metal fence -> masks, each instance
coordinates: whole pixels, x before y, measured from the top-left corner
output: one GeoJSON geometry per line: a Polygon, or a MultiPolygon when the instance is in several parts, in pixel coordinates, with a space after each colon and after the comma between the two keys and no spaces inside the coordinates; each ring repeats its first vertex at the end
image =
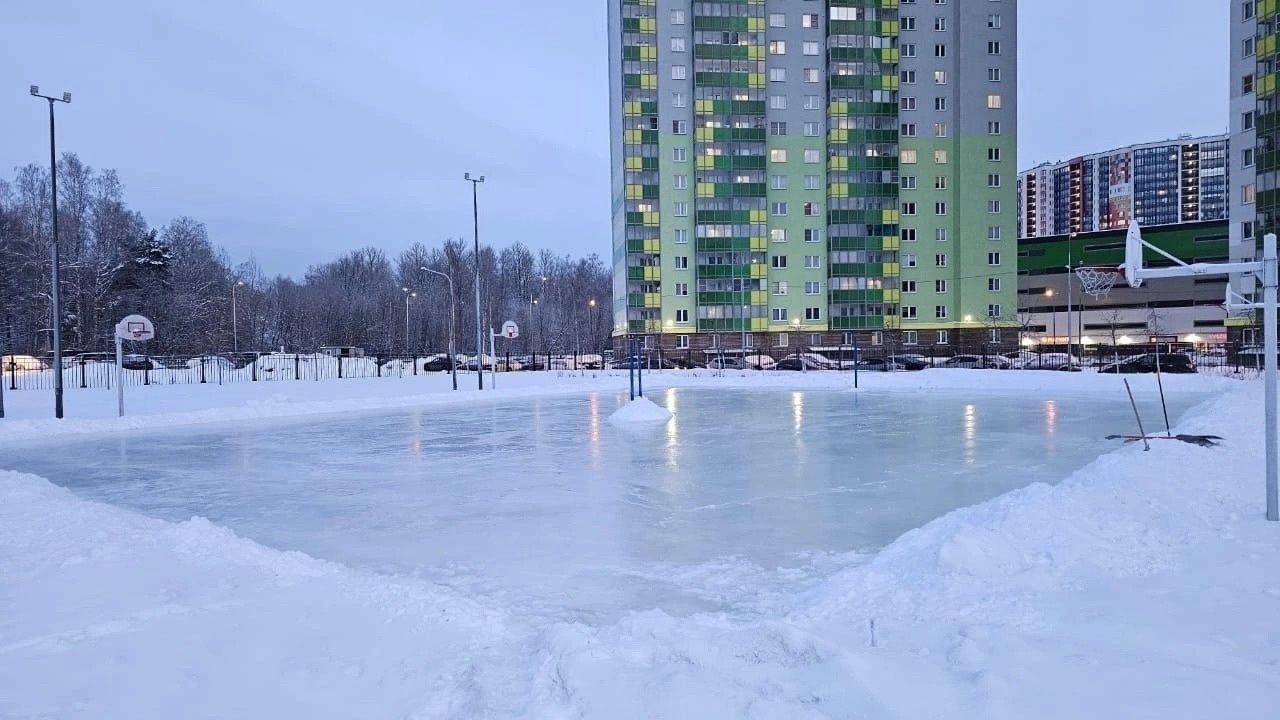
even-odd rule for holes
{"type": "MultiPolygon", "coordinates": [[[[296,353],[228,354],[153,356],[130,355],[125,357],[122,379],[126,386],[225,384],[245,382],[290,382],[354,378],[400,377],[450,372],[449,356],[443,353],[359,356],[296,353]]],[[[486,356],[480,364],[486,372],[496,367],[496,371],[598,369],[606,363],[602,356],[587,353],[523,356],[500,356],[495,359],[486,356]]],[[[7,391],[52,389],[55,377],[50,358],[17,355],[0,358],[0,380],[7,391]]],[[[115,387],[118,378],[115,361],[101,354],[63,358],[63,385],[65,389],[105,389],[115,387]]],[[[475,358],[458,356],[456,371],[460,374],[475,373],[478,364],[475,358]]]]}

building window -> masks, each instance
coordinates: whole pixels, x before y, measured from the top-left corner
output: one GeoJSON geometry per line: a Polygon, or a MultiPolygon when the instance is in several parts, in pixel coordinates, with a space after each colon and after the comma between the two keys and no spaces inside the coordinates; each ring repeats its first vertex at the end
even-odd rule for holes
{"type": "Polygon", "coordinates": [[[785,68],[776,68],[769,68],[769,80],[772,82],[785,82],[786,78],[786,72],[785,68]]]}
{"type": "Polygon", "coordinates": [[[802,206],[803,215],[808,216],[816,216],[818,213],[818,204],[813,202],[805,202],[802,206]]]}
{"type": "Polygon", "coordinates": [[[935,176],[935,190],[946,190],[948,186],[948,181],[947,176],[943,175],[935,176]]]}
{"type": "Polygon", "coordinates": [[[818,175],[805,175],[805,189],[810,190],[817,190],[821,188],[821,177],[818,175]]]}
{"type": "Polygon", "coordinates": [[[687,189],[687,175],[680,174],[673,176],[674,185],[674,189],[681,190],[687,189]]]}
{"type": "Polygon", "coordinates": [[[900,31],[912,31],[916,29],[916,18],[913,16],[900,16],[899,21],[900,31]]]}
{"type": "Polygon", "coordinates": [[[945,345],[949,343],[949,331],[945,330],[937,330],[936,333],[936,343],[940,345],[945,345]]]}
{"type": "Polygon", "coordinates": [[[786,51],[786,45],[785,41],[779,40],[769,41],[769,53],[772,55],[785,55],[786,51]]]}
{"type": "Polygon", "coordinates": [[[905,111],[914,111],[916,108],[916,99],[912,96],[902,96],[900,99],[900,110],[905,111]]]}
{"type": "Polygon", "coordinates": [[[1000,304],[988,304],[987,317],[990,318],[997,319],[1002,317],[1002,308],[1000,304]]]}
{"type": "Polygon", "coordinates": [[[934,164],[946,164],[948,161],[948,151],[944,149],[939,149],[934,151],[934,164]]]}
{"type": "Polygon", "coordinates": [[[774,121],[769,123],[770,135],[779,136],[784,136],[787,134],[787,130],[785,121],[774,121]]]}
{"type": "Polygon", "coordinates": [[[817,137],[820,133],[820,125],[818,122],[808,121],[803,123],[803,135],[809,137],[817,137]]]}
{"type": "Polygon", "coordinates": [[[1001,188],[1001,174],[988,174],[987,181],[987,186],[990,188],[1001,188]]]}
{"type": "Polygon", "coordinates": [[[687,324],[689,321],[689,309],[678,309],[676,312],[676,322],[678,323],[687,324]]]}
{"type": "Polygon", "coordinates": [[[1247,74],[1242,77],[1242,93],[1247,94],[1252,93],[1254,88],[1254,74],[1247,74]]]}
{"type": "Polygon", "coordinates": [[[1001,68],[988,68],[988,82],[1001,82],[1001,68]]]}
{"type": "Polygon", "coordinates": [[[998,14],[989,14],[987,20],[987,27],[990,29],[999,29],[1002,27],[1001,16],[998,14]]]}
{"type": "Polygon", "coordinates": [[[770,27],[779,28],[785,27],[785,15],[781,13],[771,13],[769,16],[769,23],[770,27]]]}
{"type": "Polygon", "coordinates": [[[677,244],[688,244],[688,229],[678,228],[674,232],[674,242],[677,244]]]}
{"type": "Polygon", "coordinates": [[[680,270],[688,270],[688,256],[674,256],[674,265],[675,269],[680,270]]]}
{"type": "Polygon", "coordinates": [[[815,164],[821,161],[820,151],[816,149],[806,149],[804,152],[804,162],[810,164],[815,164]]]}
{"type": "Polygon", "coordinates": [[[1254,129],[1255,112],[1249,111],[1242,114],[1242,129],[1246,131],[1254,129]]]}
{"type": "Polygon", "coordinates": [[[936,279],[935,282],[935,293],[941,294],[945,294],[947,291],[947,281],[944,279],[936,279]]]}
{"type": "Polygon", "coordinates": [[[819,15],[811,13],[801,14],[802,28],[815,29],[819,27],[819,15]]]}
{"type": "Polygon", "coordinates": [[[944,44],[935,44],[935,57],[942,58],[947,57],[947,46],[944,44]]]}
{"type": "MultiPolygon", "coordinates": [[[[989,342],[993,343],[997,343],[1001,342],[1001,330],[997,328],[989,329],[988,338],[989,342]]],[[[998,317],[997,315],[992,317],[998,317]]]]}
{"type": "Polygon", "coordinates": [[[944,138],[948,137],[948,129],[946,123],[939,122],[934,124],[934,135],[938,138],[944,138]]]}
{"type": "Polygon", "coordinates": [[[1001,135],[1001,125],[1000,121],[987,121],[987,133],[990,135],[1001,135]]]}
{"type": "Polygon", "coordinates": [[[816,295],[820,294],[820,282],[816,281],[805,281],[805,295],[816,295]]]}
{"type": "Polygon", "coordinates": [[[672,133],[678,135],[683,135],[687,134],[687,121],[683,120],[672,120],[672,133]]]}
{"type": "Polygon", "coordinates": [[[670,21],[672,25],[684,25],[686,16],[684,10],[677,9],[670,12],[670,21]]]}
{"type": "Polygon", "coordinates": [[[688,217],[688,202],[676,202],[673,205],[675,217],[688,217]]]}
{"type": "Polygon", "coordinates": [[[916,176],[904,175],[900,177],[900,189],[907,190],[912,190],[916,189],[916,176]]]}
{"type": "Polygon", "coordinates": [[[675,283],[675,296],[688,296],[688,283],[675,283]]]}
{"type": "Polygon", "coordinates": [[[677,335],[676,340],[676,349],[689,349],[689,335],[677,335]]]}
{"type": "Polygon", "coordinates": [[[940,32],[946,32],[946,17],[936,17],[934,20],[934,30],[940,32]]]}
{"type": "Polygon", "coordinates": [[[940,242],[946,242],[948,238],[947,231],[947,227],[939,227],[935,229],[935,241],[940,242]]]}
{"type": "Polygon", "coordinates": [[[943,216],[947,215],[947,203],[943,202],[936,202],[935,205],[935,215],[939,216],[943,216]]]}
{"type": "Polygon", "coordinates": [[[937,97],[934,99],[935,111],[947,111],[947,97],[937,97]]]}
{"type": "Polygon", "coordinates": [[[901,292],[907,294],[912,294],[917,292],[917,285],[915,280],[905,280],[901,282],[901,292]]]}
{"type": "Polygon", "coordinates": [[[788,318],[788,312],[786,308],[771,308],[771,314],[772,320],[776,322],[785,322],[788,318]]]}
{"type": "Polygon", "coordinates": [[[773,175],[771,178],[771,188],[775,190],[786,190],[788,186],[788,177],[785,175],[773,175]]]}
{"type": "Polygon", "coordinates": [[[1000,214],[1002,209],[1001,202],[1000,200],[988,200],[988,208],[987,210],[988,214],[1000,214]]]}
{"type": "Polygon", "coordinates": [[[989,94],[987,97],[987,105],[988,109],[1002,109],[1002,96],[999,94],[989,94]]]}
{"type": "Polygon", "coordinates": [[[820,268],[820,255],[806,255],[804,258],[804,267],[807,269],[815,269],[820,268]]]}
{"type": "Polygon", "coordinates": [[[917,232],[916,228],[904,227],[900,229],[900,237],[902,242],[915,242],[917,238],[917,232]]]}
{"type": "Polygon", "coordinates": [[[673,65],[671,68],[671,80],[685,80],[687,77],[687,68],[683,65],[673,65]]]}
{"type": "Polygon", "coordinates": [[[904,305],[900,307],[901,317],[904,319],[915,319],[917,316],[917,310],[916,306],[904,305]]]}
{"type": "Polygon", "coordinates": [[[672,108],[682,108],[686,107],[686,98],[685,93],[677,91],[672,93],[672,108]]]}
{"type": "Polygon", "coordinates": [[[802,73],[803,81],[807,83],[815,83],[819,82],[820,77],[818,68],[805,68],[802,73]]]}
{"type": "Polygon", "coordinates": [[[1242,155],[1243,167],[1250,167],[1254,165],[1255,149],[1253,148],[1244,148],[1242,155]]]}
{"type": "Polygon", "coordinates": [[[686,39],[682,37],[672,37],[670,43],[672,52],[682,52],[686,51],[686,39]]]}
{"type": "Polygon", "coordinates": [[[988,240],[997,241],[1002,239],[1002,231],[1001,226],[988,226],[988,240]]]}
{"type": "Polygon", "coordinates": [[[821,311],[820,307],[807,307],[805,310],[805,321],[821,321],[821,311]]]}
{"type": "Polygon", "coordinates": [[[788,294],[788,281],[777,281],[773,283],[772,294],[775,295],[784,296],[788,294]]]}
{"type": "MultiPolygon", "coordinates": [[[[882,331],[872,331],[870,338],[870,344],[874,346],[879,346],[883,344],[883,335],[882,331]]],[[[846,344],[853,343],[852,339],[846,340],[846,344]]],[[[846,335],[852,335],[852,333],[846,333],[846,335]]]]}
{"type": "Polygon", "coordinates": [[[783,110],[787,108],[787,100],[785,95],[772,95],[770,98],[770,109],[779,110],[783,110]]]}
{"type": "Polygon", "coordinates": [[[802,54],[809,56],[815,56],[819,55],[819,43],[814,41],[804,41],[802,44],[802,54]]]}
{"type": "Polygon", "coordinates": [[[935,267],[939,268],[943,268],[947,267],[947,254],[935,254],[935,267]]]}
{"type": "Polygon", "coordinates": [[[804,109],[809,110],[818,110],[822,108],[820,96],[816,95],[806,95],[805,100],[804,109]]]}
{"type": "Polygon", "coordinates": [[[1254,0],[1245,0],[1242,4],[1242,16],[1243,20],[1248,20],[1254,17],[1255,4],[1254,0]]]}
{"type": "Polygon", "coordinates": [[[1001,55],[1001,45],[1000,41],[988,41],[988,55],[1001,55]]]}
{"type": "MultiPolygon", "coordinates": [[[[900,134],[904,137],[916,137],[916,123],[903,123],[900,127],[900,134]]],[[[902,154],[904,155],[909,152],[914,155],[915,151],[913,150],[908,151],[903,149],[902,154]]]]}
{"type": "Polygon", "coordinates": [[[903,344],[913,346],[918,344],[918,335],[917,331],[911,330],[903,331],[903,344]]]}
{"type": "Polygon", "coordinates": [[[997,147],[988,148],[988,160],[994,162],[1000,161],[1002,156],[1001,148],[997,147]]]}
{"type": "Polygon", "coordinates": [[[918,263],[917,255],[908,253],[903,255],[903,265],[908,268],[912,268],[917,267],[918,263]]]}
{"type": "Polygon", "coordinates": [[[947,78],[945,70],[937,70],[934,74],[934,78],[935,84],[942,85],[947,84],[947,78]]]}
{"type": "Polygon", "coordinates": [[[776,201],[771,204],[771,215],[776,216],[786,216],[788,213],[788,203],[784,201],[776,201]]]}
{"type": "Polygon", "coordinates": [[[906,58],[912,58],[916,57],[916,47],[914,43],[905,43],[901,45],[901,57],[906,58]]]}
{"type": "Polygon", "coordinates": [[[988,266],[997,266],[1001,265],[1001,256],[1000,252],[988,252],[988,266]]]}
{"type": "Polygon", "coordinates": [[[906,216],[912,216],[916,215],[916,202],[905,202],[901,204],[901,215],[906,216]]]}
{"type": "Polygon", "coordinates": [[[903,164],[916,164],[918,161],[917,151],[913,149],[911,150],[902,150],[900,154],[900,162],[903,164]]]}
{"type": "Polygon", "coordinates": [[[771,258],[771,267],[775,269],[786,269],[788,266],[787,259],[788,259],[786,255],[773,255],[771,258]]]}
{"type": "Polygon", "coordinates": [[[1242,186],[1242,202],[1245,204],[1253,204],[1256,200],[1256,185],[1252,183],[1242,186]]]}
{"type": "Polygon", "coordinates": [[[916,71],[912,70],[902,70],[900,73],[900,84],[915,84],[916,80],[916,71]]]}
{"type": "Polygon", "coordinates": [[[687,161],[687,150],[683,147],[675,147],[673,150],[673,161],[678,162],[683,162],[687,161]]]}
{"type": "Polygon", "coordinates": [[[1242,56],[1247,58],[1255,55],[1255,39],[1252,37],[1244,38],[1242,50],[1242,56]]]}
{"type": "Polygon", "coordinates": [[[946,319],[948,316],[948,309],[946,305],[935,305],[935,319],[946,319]]]}
{"type": "Polygon", "coordinates": [[[786,149],[776,148],[770,150],[770,162],[781,163],[786,162],[787,158],[787,153],[786,149]]]}

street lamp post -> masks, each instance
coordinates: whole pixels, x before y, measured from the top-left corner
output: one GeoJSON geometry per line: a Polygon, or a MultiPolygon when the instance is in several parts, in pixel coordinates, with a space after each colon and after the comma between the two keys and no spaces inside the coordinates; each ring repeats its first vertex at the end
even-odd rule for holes
{"type": "Polygon", "coordinates": [[[1071,362],[1073,346],[1072,343],[1072,323],[1073,287],[1072,274],[1073,276],[1072,246],[1076,235],[1072,232],[1069,236],[1068,247],[1068,262],[1066,266],[1067,300],[1067,347],[1068,363],[1071,362]]]}
{"type": "Polygon", "coordinates": [[[426,272],[444,277],[448,281],[450,297],[449,347],[451,377],[453,390],[457,390],[455,336],[456,299],[452,277],[448,274],[422,266],[420,269],[426,272]]]}
{"type": "Polygon", "coordinates": [[[407,356],[410,352],[410,320],[409,316],[410,308],[410,302],[412,297],[416,297],[416,292],[411,291],[409,288],[405,287],[401,289],[405,294],[405,332],[404,351],[407,356]]]}
{"type": "Polygon", "coordinates": [[[61,330],[60,278],[56,151],[56,139],[54,102],[70,103],[71,97],[70,92],[64,92],[60,98],[41,94],[38,86],[30,85],[30,95],[48,100],[49,114],[52,223],[52,261],[51,298],[53,361],[54,366],[55,418],[63,419],[63,380],[61,330]]]}
{"type": "Polygon", "coordinates": [[[238,281],[231,287],[232,297],[233,340],[233,353],[238,355],[238,329],[237,306],[237,299],[236,294],[237,288],[241,287],[246,284],[242,281],[238,281]]]}
{"type": "MultiPolygon", "coordinates": [[[[1057,342],[1056,319],[1056,310],[1051,304],[1050,308],[1052,317],[1052,327],[1054,340],[1055,344],[1057,342]]],[[[1052,299],[1055,295],[1053,288],[1046,288],[1045,293],[1045,297],[1052,299]]]]}
{"type": "Polygon", "coordinates": [[[468,172],[464,174],[464,179],[471,182],[473,190],[473,229],[475,260],[474,276],[475,296],[477,367],[478,389],[483,391],[483,371],[482,362],[483,350],[480,287],[480,260],[478,234],[478,184],[483,183],[486,178],[482,175],[475,179],[468,172]]]}
{"type": "MultiPolygon", "coordinates": [[[[598,332],[598,315],[596,309],[597,304],[595,299],[591,298],[588,303],[591,326],[590,330],[593,335],[598,332]]],[[[599,341],[598,335],[594,337],[593,344],[599,341]]],[[[595,349],[599,351],[599,346],[595,344],[595,349]]]]}

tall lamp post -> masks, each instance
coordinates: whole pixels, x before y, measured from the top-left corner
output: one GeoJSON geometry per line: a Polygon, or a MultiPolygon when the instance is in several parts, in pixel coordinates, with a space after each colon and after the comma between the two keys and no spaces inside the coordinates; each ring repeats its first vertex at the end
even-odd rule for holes
{"type": "Polygon", "coordinates": [[[404,346],[405,354],[408,355],[410,351],[410,324],[409,320],[410,304],[411,298],[416,297],[417,293],[412,291],[407,287],[403,287],[402,290],[405,294],[405,337],[404,346]]]}
{"type": "Polygon", "coordinates": [[[233,353],[238,355],[238,329],[237,306],[237,300],[236,293],[238,288],[245,285],[244,281],[238,281],[231,287],[232,299],[233,339],[233,353]]]}
{"type": "MultiPolygon", "coordinates": [[[[1051,306],[1050,307],[1052,318],[1052,329],[1055,345],[1057,341],[1056,318],[1056,309],[1051,306]]],[[[1046,298],[1052,299],[1055,294],[1053,288],[1046,288],[1045,293],[1046,298]]]]}
{"type": "Polygon", "coordinates": [[[471,182],[473,190],[473,228],[475,263],[474,272],[476,331],[477,365],[478,390],[483,390],[483,364],[482,359],[484,347],[482,336],[481,302],[480,295],[480,262],[478,232],[478,184],[483,183],[486,178],[482,175],[474,179],[469,172],[464,173],[464,179],[471,182]]]}
{"type": "Polygon", "coordinates": [[[450,365],[453,391],[457,389],[455,338],[456,298],[452,278],[448,274],[423,266],[419,268],[425,272],[444,277],[448,282],[450,297],[449,345],[450,365]]]}
{"type": "Polygon", "coordinates": [[[596,311],[597,304],[595,299],[591,298],[588,302],[589,312],[591,320],[591,326],[590,331],[594,337],[592,343],[595,350],[599,350],[599,346],[595,344],[600,340],[595,334],[598,330],[598,315],[596,311]]]}
{"type": "Polygon", "coordinates": [[[52,285],[51,298],[53,361],[54,366],[55,418],[63,419],[63,380],[61,330],[60,278],[56,152],[55,112],[54,102],[70,103],[71,95],[68,91],[57,97],[41,94],[38,85],[30,85],[30,95],[48,100],[49,114],[52,223],[52,285]]]}

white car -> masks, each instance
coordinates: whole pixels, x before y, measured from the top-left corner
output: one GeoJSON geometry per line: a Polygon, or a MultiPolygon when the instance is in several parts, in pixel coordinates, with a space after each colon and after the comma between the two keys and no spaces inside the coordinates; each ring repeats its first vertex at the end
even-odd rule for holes
{"type": "Polygon", "coordinates": [[[33,356],[27,355],[18,355],[6,355],[0,358],[0,367],[5,371],[37,371],[46,369],[45,364],[39,359],[33,356]]]}

